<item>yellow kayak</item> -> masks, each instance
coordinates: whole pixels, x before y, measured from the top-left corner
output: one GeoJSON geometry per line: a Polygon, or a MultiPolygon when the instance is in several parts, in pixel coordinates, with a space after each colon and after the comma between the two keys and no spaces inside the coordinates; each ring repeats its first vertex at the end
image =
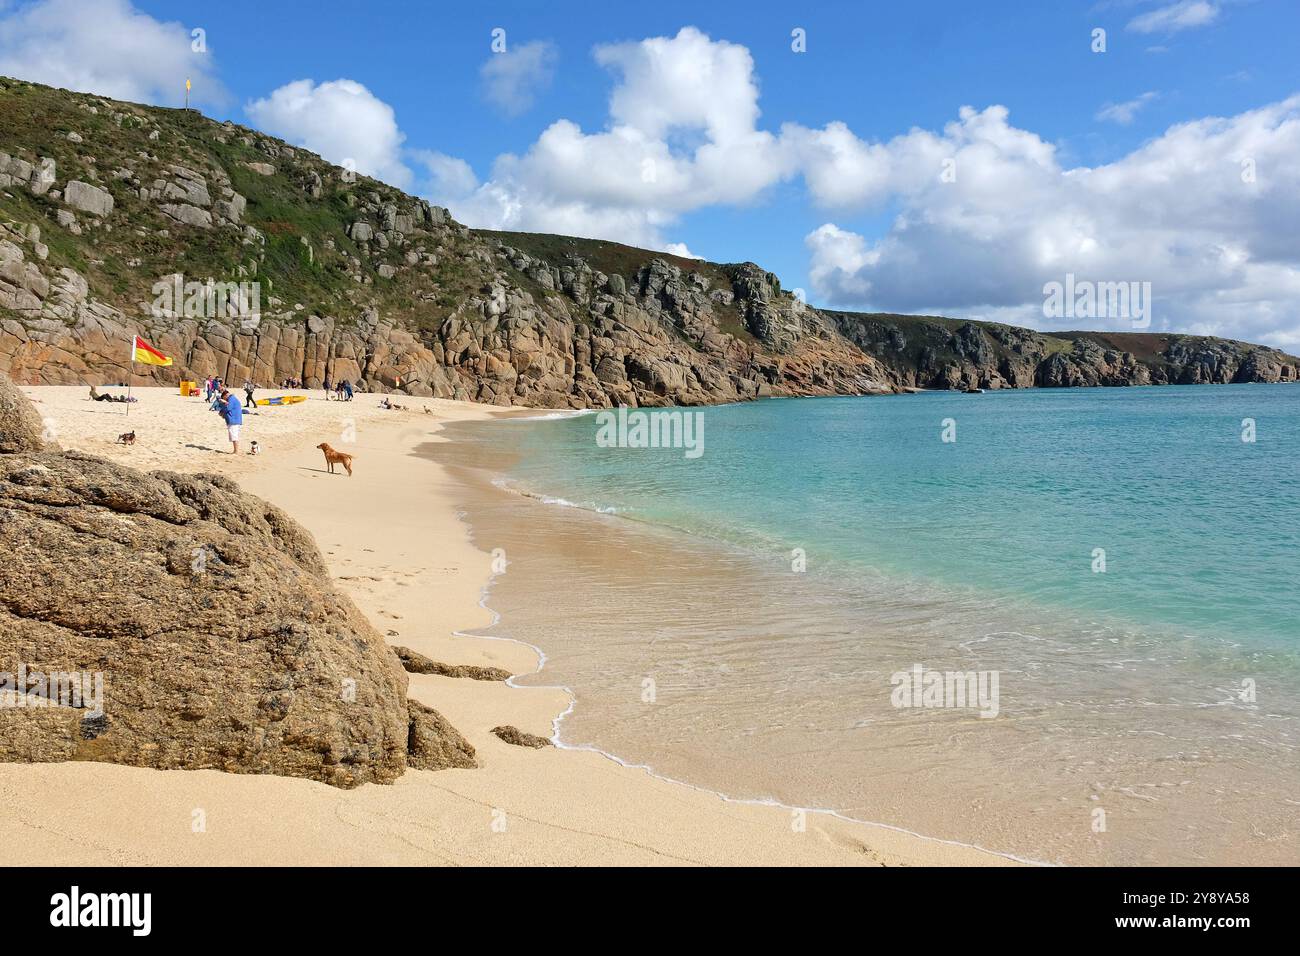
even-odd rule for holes
{"type": "Polygon", "coordinates": [[[258,406],[279,406],[295,404],[303,402],[307,400],[307,396],[278,396],[273,398],[257,399],[255,403],[258,406]]]}

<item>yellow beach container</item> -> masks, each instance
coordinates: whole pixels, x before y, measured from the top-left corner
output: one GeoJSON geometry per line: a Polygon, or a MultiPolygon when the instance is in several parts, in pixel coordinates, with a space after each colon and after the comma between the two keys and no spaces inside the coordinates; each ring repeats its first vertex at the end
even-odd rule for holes
{"type": "Polygon", "coordinates": [[[197,383],[192,381],[183,381],[180,382],[180,395],[184,397],[189,397],[193,389],[197,388],[197,383]]]}

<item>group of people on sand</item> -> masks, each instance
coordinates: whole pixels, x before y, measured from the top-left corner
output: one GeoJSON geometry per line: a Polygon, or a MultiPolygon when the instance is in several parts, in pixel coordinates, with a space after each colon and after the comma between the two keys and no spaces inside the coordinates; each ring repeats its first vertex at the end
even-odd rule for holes
{"type": "MultiPolygon", "coordinates": [[[[257,386],[251,379],[244,382],[243,389],[245,397],[242,403],[236,395],[231,392],[221,376],[209,376],[205,379],[203,392],[210,409],[217,412],[226,424],[228,438],[232,445],[232,453],[238,455],[241,433],[245,410],[257,412],[255,393],[257,386]]],[[[345,379],[333,384],[327,376],[323,384],[327,400],[352,401],[354,397],[354,385],[345,379]]],[[[100,393],[92,384],[89,397],[94,401],[133,402],[137,399],[100,393]]],[[[286,379],[283,387],[301,387],[301,379],[286,379]]],[[[392,404],[386,396],[382,404],[384,408],[403,409],[403,406],[392,404]]],[[[257,452],[257,443],[253,441],[251,454],[257,452]]]]}
{"type": "Polygon", "coordinates": [[[354,396],[354,388],[351,382],[345,379],[333,384],[327,375],[323,384],[326,400],[332,399],[339,401],[352,401],[354,396]]]}
{"type": "MultiPolygon", "coordinates": [[[[239,454],[239,439],[245,411],[257,413],[257,403],[255,398],[256,384],[249,379],[243,383],[244,399],[242,404],[236,395],[231,393],[219,376],[209,376],[205,382],[205,398],[210,404],[211,409],[218,412],[226,423],[228,435],[234,454],[239,454]]],[[[354,397],[354,387],[350,381],[345,379],[333,384],[327,375],[323,384],[327,400],[352,401],[354,397]]],[[[302,379],[285,378],[282,388],[302,388],[302,379]]]]}
{"type": "MultiPolygon", "coordinates": [[[[324,379],[323,388],[327,400],[349,401],[353,400],[355,388],[351,381],[344,379],[334,384],[328,375],[324,379]]],[[[279,387],[287,389],[304,389],[306,386],[302,378],[285,378],[279,387]]]]}

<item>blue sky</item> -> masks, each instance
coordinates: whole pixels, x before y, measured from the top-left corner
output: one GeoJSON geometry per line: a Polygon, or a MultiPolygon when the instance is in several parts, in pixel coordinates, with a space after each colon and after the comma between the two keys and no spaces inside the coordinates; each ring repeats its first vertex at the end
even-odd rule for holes
{"type": "Polygon", "coordinates": [[[315,149],[333,161],[365,153],[360,167],[444,203],[470,224],[587,234],[730,261],[755,260],[820,304],[969,315],[1048,327],[1037,289],[1066,271],[1098,280],[1151,281],[1158,306],[1152,328],[1182,328],[1300,346],[1300,242],[1280,212],[1300,208],[1297,172],[1300,8],[1293,0],[1114,0],[1110,2],[707,3],[372,3],[162,2],[115,0],[0,0],[0,71],[25,69],[31,79],[174,103],[186,72],[196,74],[196,102],[210,115],[253,125],[315,149]],[[76,27],[32,20],[42,7],[102,14],[100,64],[51,66],[23,50],[36,41],[77,49],[76,27]],[[160,49],[203,28],[207,53],[162,53],[147,66],[111,54],[114,29],[141,34],[139,17],[158,22],[160,49]],[[956,189],[932,186],[945,155],[955,160],[956,189]],[[570,121],[550,151],[534,149],[555,123],[570,121]],[[795,28],[806,30],[806,53],[791,50],[795,28]],[[493,53],[493,30],[504,29],[506,53],[493,53]],[[1106,52],[1093,52],[1095,28],[1106,30],[1106,52]],[[1242,183],[1239,163],[1250,160],[1254,180],[1242,183]],[[704,89],[693,73],[710,63],[704,89]],[[660,171],[647,185],[646,163],[660,171]]]}

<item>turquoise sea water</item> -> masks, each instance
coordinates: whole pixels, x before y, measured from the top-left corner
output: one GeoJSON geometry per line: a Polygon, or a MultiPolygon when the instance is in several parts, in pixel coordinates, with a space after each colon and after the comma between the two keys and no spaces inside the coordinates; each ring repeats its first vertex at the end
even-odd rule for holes
{"type": "Polygon", "coordinates": [[[562,745],[592,747],[729,796],[824,809],[1041,861],[1110,864],[1300,863],[1300,557],[1300,385],[1054,390],[769,401],[700,410],[704,454],[689,458],[682,448],[602,447],[598,414],[466,425],[443,450],[448,462],[482,470],[514,495],[487,488],[466,504],[475,542],[509,557],[486,597],[501,618],[490,634],[527,641],[547,654],[543,671],[518,683],[564,685],[577,700],[558,727],[562,745]],[[899,706],[892,696],[895,675],[917,668],[999,676],[998,714],[989,720],[972,710],[899,706]],[[1245,419],[1253,420],[1255,441],[1242,441],[1245,419]]]}
{"type": "Polygon", "coordinates": [[[597,448],[595,415],[529,425],[521,437],[513,479],[534,493],[719,539],[787,563],[794,548],[804,549],[808,570],[847,576],[866,568],[1035,600],[1045,605],[1166,625],[1197,633],[1300,650],[1300,386],[1243,385],[990,392],[982,395],[938,393],[867,399],[780,400],[704,409],[704,454],[693,460],[674,450],[597,448]],[[1244,418],[1255,422],[1255,442],[1242,441],[1244,418]],[[941,441],[945,419],[954,421],[956,442],[941,441]],[[1093,549],[1104,549],[1105,571],[1101,569],[1093,549]]]}

